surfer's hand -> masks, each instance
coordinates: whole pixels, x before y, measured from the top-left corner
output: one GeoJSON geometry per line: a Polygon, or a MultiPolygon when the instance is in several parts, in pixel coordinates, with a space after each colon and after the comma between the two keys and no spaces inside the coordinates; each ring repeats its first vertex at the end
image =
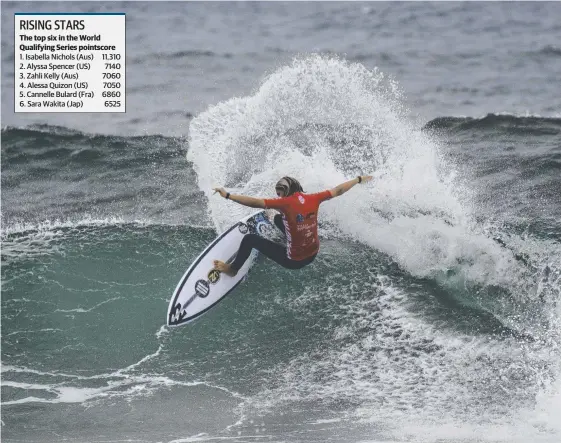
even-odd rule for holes
{"type": "Polygon", "coordinates": [[[227,193],[225,189],[223,188],[213,188],[215,194],[217,191],[220,195],[220,196],[225,198],[227,193]]]}
{"type": "Polygon", "coordinates": [[[373,178],[373,176],[369,175],[364,175],[366,176],[361,176],[361,183],[365,183],[371,181],[373,178]]]}

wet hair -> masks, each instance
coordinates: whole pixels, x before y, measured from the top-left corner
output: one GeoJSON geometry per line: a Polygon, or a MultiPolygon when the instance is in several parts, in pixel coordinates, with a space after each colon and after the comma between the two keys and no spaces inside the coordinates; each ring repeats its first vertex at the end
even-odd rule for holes
{"type": "Polygon", "coordinates": [[[289,196],[297,192],[304,192],[304,191],[300,183],[295,179],[291,177],[285,176],[278,181],[275,187],[276,190],[282,190],[285,197],[289,196]]]}

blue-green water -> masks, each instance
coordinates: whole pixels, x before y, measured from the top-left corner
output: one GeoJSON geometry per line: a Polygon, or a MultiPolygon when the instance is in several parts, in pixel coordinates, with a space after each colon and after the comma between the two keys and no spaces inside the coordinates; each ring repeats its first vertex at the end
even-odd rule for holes
{"type": "MultiPolygon", "coordinates": [[[[551,302],[489,287],[460,288],[452,277],[416,278],[403,270],[390,257],[355,242],[326,240],[321,255],[306,272],[295,273],[257,262],[247,283],[198,321],[186,327],[168,330],[164,326],[165,308],[177,279],[202,247],[215,236],[209,229],[172,226],[90,222],[69,227],[55,226],[9,234],[4,242],[2,328],[4,438],[59,441],[61,433],[70,441],[126,440],[141,441],[169,441],[199,434],[202,429],[209,439],[289,439],[310,441],[381,438],[395,432],[406,440],[414,435],[401,424],[387,428],[393,419],[418,420],[415,433],[429,424],[475,421],[478,426],[494,426],[495,419],[509,420],[515,403],[517,411],[533,411],[544,384],[556,380],[555,317],[543,309],[551,302]]],[[[552,287],[545,284],[544,297],[550,297],[552,287]]],[[[546,427],[537,434],[551,435],[552,429],[546,427]]]]}

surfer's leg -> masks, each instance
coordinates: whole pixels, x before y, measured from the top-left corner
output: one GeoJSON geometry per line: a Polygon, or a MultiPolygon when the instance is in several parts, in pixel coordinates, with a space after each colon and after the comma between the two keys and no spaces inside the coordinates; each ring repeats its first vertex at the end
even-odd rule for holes
{"type": "Polygon", "coordinates": [[[237,256],[231,266],[237,272],[246,261],[252,249],[257,249],[261,253],[283,267],[289,269],[299,269],[309,264],[315,259],[316,255],[299,261],[288,258],[287,254],[286,247],[278,243],[266,239],[260,236],[251,234],[245,236],[237,256]],[[244,240],[250,236],[245,245],[244,244],[244,240]],[[240,258],[239,266],[236,262],[238,262],[238,256],[240,258]],[[251,249],[247,249],[246,250],[250,245],[251,249]]]}
{"type": "Polygon", "coordinates": [[[256,249],[268,257],[280,264],[283,258],[287,259],[286,254],[286,248],[278,243],[273,242],[255,234],[247,234],[242,240],[241,244],[235,259],[230,265],[230,266],[236,273],[250,256],[252,249],[256,249]]]}
{"type": "Polygon", "coordinates": [[[239,270],[250,256],[252,250],[255,249],[270,259],[287,269],[300,269],[313,261],[315,256],[309,258],[301,261],[292,260],[287,257],[286,247],[280,244],[273,242],[255,234],[247,234],[242,240],[241,244],[235,259],[230,265],[220,261],[215,261],[215,268],[231,276],[235,276],[239,270]]]}
{"type": "Polygon", "coordinates": [[[276,245],[276,244],[255,234],[246,234],[243,238],[235,258],[233,262],[229,264],[218,260],[214,260],[214,268],[232,277],[236,275],[239,270],[250,256],[252,249],[256,249],[261,252],[266,254],[265,250],[266,250],[272,247],[266,244],[276,245]]]}

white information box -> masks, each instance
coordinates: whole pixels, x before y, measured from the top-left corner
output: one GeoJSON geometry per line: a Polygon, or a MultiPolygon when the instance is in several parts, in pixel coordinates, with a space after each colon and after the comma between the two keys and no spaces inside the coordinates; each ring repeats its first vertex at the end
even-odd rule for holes
{"type": "Polygon", "coordinates": [[[14,13],[15,53],[14,65],[15,79],[15,112],[77,112],[81,113],[104,112],[126,112],[126,29],[124,13],[14,13]]]}

